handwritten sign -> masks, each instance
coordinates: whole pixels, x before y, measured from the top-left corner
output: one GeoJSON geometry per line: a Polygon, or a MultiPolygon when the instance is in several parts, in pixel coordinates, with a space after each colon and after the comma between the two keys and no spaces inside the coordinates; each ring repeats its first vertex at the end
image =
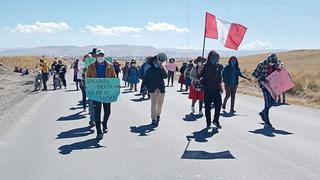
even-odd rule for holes
{"type": "Polygon", "coordinates": [[[87,78],[85,79],[86,87],[86,93],[89,99],[100,102],[107,103],[115,102],[120,94],[120,79],[116,78],[87,78]]]}
{"type": "Polygon", "coordinates": [[[272,73],[265,79],[269,81],[269,83],[267,84],[265,84],[265,86],[268,90],[274,99],[275,99],[281,94],[294,87],[294,85],[290,76],[286,69],[282,69],[280,72],[276,71],[272,73]]]}

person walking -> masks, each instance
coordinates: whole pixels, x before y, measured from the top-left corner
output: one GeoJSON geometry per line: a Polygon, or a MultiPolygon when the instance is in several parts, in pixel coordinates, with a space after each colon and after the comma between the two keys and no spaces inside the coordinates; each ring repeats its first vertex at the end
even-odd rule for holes
{"type": "Polygon", "coordinates": [[[171,80],[171,87],[173,87],[173,86],[175,71],[177,71],[177,67],[175,63],[175,59],[171,58],[170,60],[169,58],[169,62],[166,66],[166,67],[168,71],[168,81],[167,85],[169,88],[170,82],[171,80]]]}
{"type": "Polygon", "coordinates": [[[75,59],[77,60],[73,62],[71,66],[71,68],[75,69],[74,70],[74,73],[73,80],[76,84],[76,89],[78,92],[79,88],[79,79],[77,77],[79,69],[78,67],[79,59],[75,59]]]}
{"type": "Polygon", "coordinates": [[[195,112],[195,105],[198,100],[199,102],[199,115],[203,116],[202,107],[203,109],[204,95],[204,91],[202,86],[200,82],[200,74],[202,70],[203,66],[203,64],[206,60],[203,58],[199,57],[193,62],[197,65],[191,69],[190,78],[192,80],[190,88],[189,99],[193,100],[192,101],[191,109],[191,113],[194,114],[195,112]]]}
{"type": "Polygon", "coordinates": [[[270,108],[274,105],[276,101],[271,95],[264,85],[265,84],[269,83],[266,79],[272,72],[277,71],[275,70],[281,71],[282,65],[281,61],[280,61],[276,55],[277,54],[271,54],[264,60],[259,63],[253,72],[252,74],[258,81],[260,89],[261,88],[264,98],[264,108],[259,114],[261,118],[264,122],[266,126],[268,126],[272,127],[272,125],[270,122],[269,116],[269,112],[270,108]]]}
{"type": "Polygon", "coordinates": [[[251,79],[242,74],[242,73],[239,67],[238,59],[234,56],[232,56],[231,58],[230,56],[228,63],[224,68],[222,72],[223,81],[225,86],[225,92],[226,94],[223,102],[222,109],[225,110],[227,102],[231,95],[231,104],[230,113],[232,114],[236,113],[235,109],[234,108],[235,102],[235,98],[237,89],[239,82],[239,77],[241,77],[250,81],[251,81],[251,79]]]}
{"type": "Polygon", "coordinates": [[[119,74],[121,71],[121,67],[120,69],[121,65],[118,61],[117,63],[117,60],[114,60],[113,64],[116,75],[117,78],[119,78],[119,74]]]}
{"type": "Polygon", "coordinates": [[[140,89],[140,94],[142,95],[142,99],[145,99],[145,95],[148,95],[148,99],[150,99],[150,93],[148,91],[144,81],[143,80],[143,79],[145,75],[147,70],[151,67],[150,62],[150,58],[152,57],[146,57],[145,61],[141,67],[139,71],[139,77],[142,81],[140,89]]]}
{"type": "MultiPolygon", "coordinates": [[[[90,65],[89,66],[87,72],[87,77],[90,78],[116,78],[116,75],[113,67],[111,63],[105,61],[104,58],[105,54],[103,50],[101,49],[97,49],[95,55],[96,61],[90,65]]],[[[95,120],[97,135],[96,139],[99,140],[103,139],[103,133],[107,133],[108,129],[107,125],[111,112],[111,103],[104,103],[96,101],[93,101],[94,112],[95,116],[95,120]],[[104,113],[104,117],[102,123],[101,120],[101,110],[103,104],[104,113]],[[103,128],[101,131],[101,123],[103,128]]]]}
{"type": "Polygon", "coordinates": [[[184,91],[183,90],[183,85],[185,85],[185,80],[184,73],[186,69],[188,64],[187,63],[183,63],[182,67],[180,69],[180,76],[178,82],[181,86],[180,87],[180,92],[184,91]]]}
{"type": "Polygon", "coordinates": [[[204,89],[204,93],[205,113],[207,125],[207,128],[210,128],[211,124],[211,115],[212,103],[214,104],[215,108],[214,118],[212,123],[218,128],[220,129],[221,127],[219,120],[222,102],[222,99],[221,94],[223,90],[221,85],[222,83],[222,79],[221,75],[223,67],[219,62],[220,58],[219,54],[212,50],[212,51],[209,52],[207,60],[200,74],[201,83],[204,89]]]}
{"type": "Polygon", "coordinates": [[[137,91],[137,85],[139,82],[139,70],[136,64],[136,61],[134,60],[132,60],[131,64],[130,62],[130,67],[128,73],[128,82],[130,85],[130,90],[133,91],[133,87],[134,87],[134,91],[137,91]]]}
{"type": "Polygon", "coordinates": [[[47,62],[45,61],[43,60],[45,59],[40,59],[40,63],[42,76],[43,84],[44,87],[43,87],[42,91],[45,91],[49,90],[47,88],[47,82],[49,78],[49,66],[47,62]]]}
{"type": "Polygon", "coordinates": [[[122,69],[122,73],[123,75],[122,79],[125,83],[125,87],[129,86],[128,79],[129,68],[130,68],[128,60],[127,62],[126,60],[125,65],[122,69]]]}
{"type": "Polygon", "coordinates": [[[192,81],[190,77],[191,70],[192,70],[194,66],[193,67],[193,62],[191,61],[189,61],[188,65],[185,70],[184,73],[185,80],[186,90],[184,91],[188,91],[192,81]]]}
{"type": "Polygon", "coordinates": [[[151,67],[147,70],[143,80],[147,88],[150,93],[151,99],[151,116],[152,124],[157,126],[159,124],[165,93],[165,84],[164,80],[168,77],[167,73],[162,65],[163,61],[159,61],[158,59],[162,59],[155,56],[149,59],[151,67]]]}

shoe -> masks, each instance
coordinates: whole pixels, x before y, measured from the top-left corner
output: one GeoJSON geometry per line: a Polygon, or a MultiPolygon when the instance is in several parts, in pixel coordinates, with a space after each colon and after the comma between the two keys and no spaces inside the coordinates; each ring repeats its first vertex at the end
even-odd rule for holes
{"type": "Polygon", "coordinates": [[[222,105],[222,109],[225,110],[226,109],[226,105],[222,105]]]}
{"type": "Polygon", "coordinates": [[[96,139],[98,140],[102,140],[103,139],[103,135],[104,134],[101,133],[97,134],[96,139]]]}
{"type": "Polygon", "coordinates": [[[235,114],[237,112],[234,110],[230,110],[230,114],[235,114]]]}
{"type": "Polygon", "coordinates": [[[270,122],[266,122],[265,125],[266,126],[273,128],[272,124],[270,122]]]}
{"type": "Polygon", "coordinates": [[[108,128],[103,128],[103,133],[108,133],[108,128]]]}
{"type": "Polygon", "coordinates": [[[95,126],[95,121],[94,120],[90,120],[89,123],[90,126],[95,126]]]}
{"type": "Polygon", "coordinates": [[[191,113],[194,114],[195,113],[195,109],[193,105],[191,108],[191,113]]]}
{"type": "Polygon", "coordinates": [[[203,112],[201,111],[199,111],[199,115],[202,116],[203,116],[203,112]]]}
{"type": "Polygon", "coordinates": [[[263,115],[263,111],[259,113],[260,116],[263,122],[266,123],[266,122],[263,115]]]}
{"type": "Polygon", "coordinates": [[[160,121],[160,116],[157,116],[157,121],[160,121]]]}
{"type": "Polygon", "coordinates": [[[156,125],[157,124],[157,120],[152,120],[152,125],[156,125]]]}
{"type": "Polygon", "coordinates": [[[207,128],[211,128],[211,123],[207,123],[206,129],[207,128]]]}
{"type": "Polygon", "coordinates": [[[223,128],[222,127],[219,122],[213,121],[212,125],[213,124],[214,125],[219,129],[223,128]]]}

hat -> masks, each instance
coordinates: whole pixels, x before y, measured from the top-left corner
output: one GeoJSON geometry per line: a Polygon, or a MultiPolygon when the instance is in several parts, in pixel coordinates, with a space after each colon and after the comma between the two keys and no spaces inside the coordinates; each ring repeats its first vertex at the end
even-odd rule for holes
{"type": "Polygon", "coordinates": [[[157,61],[162,62],[163,62],[167,61],[167,57],[166,54],[162,53],[160,53],[157,55],[156,56],[157,61]]]}
{"type": "Polygon", "coordinates": [[[96,55],[103,54],[104,55],[105,54],[104,51],[105,50],[103,50],[99,48],[99,49],[96,50],[96,55]]]}

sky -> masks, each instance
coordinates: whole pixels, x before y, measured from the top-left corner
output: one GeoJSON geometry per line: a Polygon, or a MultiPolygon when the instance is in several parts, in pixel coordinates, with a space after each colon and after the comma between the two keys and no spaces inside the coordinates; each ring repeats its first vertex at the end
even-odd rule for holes
{"type": "MultiPolygon", "coordinates": [[[[16,0],[2,0],[0,8],[0,48],[34,47],[45,46],[76,45],[74,46],[122,44],[153,46],[157,48],[164,48],[201,49],[203,42],[205,12],[209,12],[219,17],[235,23],[240,23],[248,28],[247,32],[239,50],[286,49],[320,49],[320,10],[320,1],[312,0],[299,1],[287,0],[261,0],[257,1],[249,0],[133,0],[80,0],[76,1],[66,0],[30,0],[26,1],[16,0]]],[[[218,40],[206,39],[206,49],[225,49],[218,40]]]]}

